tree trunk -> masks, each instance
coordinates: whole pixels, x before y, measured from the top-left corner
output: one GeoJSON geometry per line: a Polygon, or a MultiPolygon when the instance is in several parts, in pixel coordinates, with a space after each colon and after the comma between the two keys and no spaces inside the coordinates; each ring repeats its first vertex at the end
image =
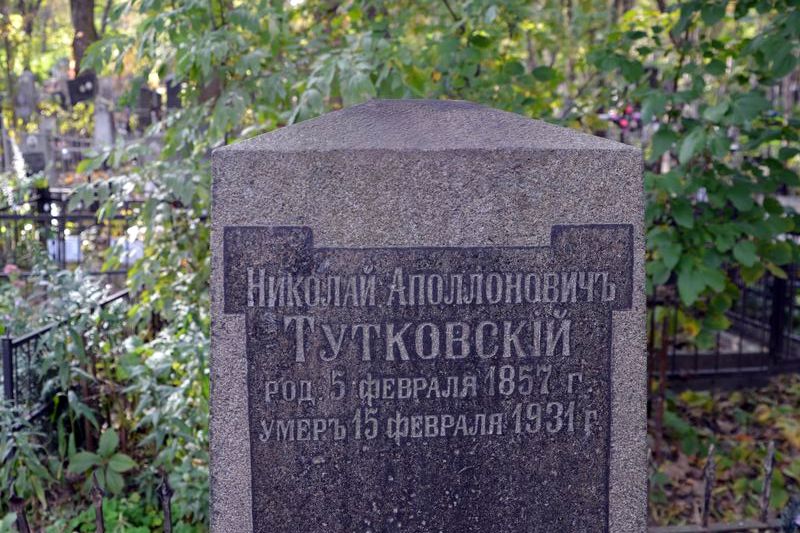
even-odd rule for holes
{"type": "Polygon", "coordinates": [[[95,27],[94,18],[94,0],[70,0],[71,17],[74,30],[73,47],[73,54],[75,62],[75,71],[77,75],[81,70],[80,66],[86,49],[94,42],[98,40],[98,35],[95,27]]]}
{"type": "MultiPolygon", "coordinates": [[[[16,124],[15,109],[14,105],[16,92],[15,89],[15,82],[13,73],[14,55],[14,47],[11,42],[10,34],[10,27],[4,22],[3,26],[0,30],[2,37],[5,56],[4,68],[6,77],[5,84],[6,99],[12,111],[12,115],[11,128],[14,128],[16,124]]],[[[7,0],[0,0],[0,18],[4,21],[9,21],[9,8],[7,0]]]]}

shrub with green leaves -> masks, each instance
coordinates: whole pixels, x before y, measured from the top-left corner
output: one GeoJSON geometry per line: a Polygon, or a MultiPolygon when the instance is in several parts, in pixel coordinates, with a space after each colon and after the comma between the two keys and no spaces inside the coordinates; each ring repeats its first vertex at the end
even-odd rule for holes
{"type": "Polygon", "coordinates": [[[112,429],[107,429],[101,435],[96,453],[85,451],[77,452],[69,456],[68,472],[78,474],[85,473],[87,477],[85,486],[87,491],[91,490],[94,478],[102,490],[107,490],[116,495],[123,491],[125,484],[122,474],[136,467],[136,462],[128,455],[118,452],[119,440],[118,434],[112,429]]]}
{"type": "Polygon", "coordinates": [[[0,462],[0,499],[6,503],[13,495],[23,498],[31,498],[43,507],[47,506],[46,493],[54,479],[46,464],[47,451],[42,444],[43,435],[26,420],[23,410],[3,402],[0,406],[0,462]]]}
{"type": "Polygon", "coordinates": [[[783,206],[776,195],[788,193],[800,184],[797,173],[800,119],[790,99],[778,96],[790,89],[789,75],[796,71],[800,38],[800,7],[796,2],[751,0],[739,2],[715,1],[693,1],[637,7],[627,13],[606,46],[592,52],[592,60],[610,82],[604,97],[640,102],[646,154],[648,290],[674,282],[698,344],[710,344],[714,332],[729,326],[725,313],[740,295],[733,276],[740,276],[745,283],[753,283],[767,272],[784,279],[787,275],[785,268],[798,259],[798,248],[791,235],[800,221],[795,212],[783,206]]]}

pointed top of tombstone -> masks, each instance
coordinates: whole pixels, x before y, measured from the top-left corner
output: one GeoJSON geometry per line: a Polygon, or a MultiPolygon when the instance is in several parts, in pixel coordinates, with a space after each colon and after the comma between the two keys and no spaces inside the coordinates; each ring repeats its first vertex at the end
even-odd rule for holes
{"type": "Polygon", "coordinates": [[[496,150],[638,150],[631,146],[511,113],[464,101],[442,100],[374,100],[366,103],[326,114],[316,118],[270,132],[220,149],[224,151],[255,151],[278,152],[353,150],[434,151],[471,149],[496,150]]]}

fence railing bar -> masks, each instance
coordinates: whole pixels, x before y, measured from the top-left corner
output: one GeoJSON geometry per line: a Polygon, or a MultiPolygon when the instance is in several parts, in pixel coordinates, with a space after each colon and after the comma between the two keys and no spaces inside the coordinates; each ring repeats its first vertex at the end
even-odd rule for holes
{"type": "Polygon", "coordinates": [[[169,483],[167,474],[162,469],[160,473],[161,477],[161,481],[158,487],[158,496],[164,516],[163,529],[164,533],[172,533],[171,501],[174,492],[169,483]]]}
{"type": "Polygon", "coordinates": [[[668,338],[669,328],[669,321],[668,316],[664,316],[662,320],[661,329],[661,346],[658,352],[658,396],[655,415],[655,448],[656,458],[660,460],[663,436],[663,420],[665,409],[667,366],[667,355],[669,344],[668,338]]]}
{"type": "Polygon", "coordinates": [[[737,533],[754,531],[780,531],[782,527],[780,520],[776,519],[765,522],[756,521],[752,520],[726,524],[713,524],[706,527],[695,525],[673,526],[657,526],[648,528],[648,533],[737,533]]]}
{"type": "Polygon", "coordinates": [[[674,372],[668,372],[666,376],[679,383],[682,379],[688,381],[693,379],[697,379],[718,377],[722,378],[744,374],[751,376],[762,376],[766,377],[778,374],[795,372],[800,371],[800,359],[782,362],[779,368],[772,368],[768,366],[760,366],[729,368],[720,368],[717,373],[712,369],[702,369],[695,373],[692,370],[680,369],[674,372]]]}
{"type": "MultiPolygon", "coordinates": [[[[671,330],[672,329],[673,340],[676,334],[678,325],[678,307],[676,304],[674,308],[673,318],[671,330]]],[[[674,373],[675,369],[675,365],[676,357],[675,359],[676,351],[677,347],[675,342],[671,342],[667,344],[669,344],[671,348],[670,363],[671,361],[671,369],[674,373]]]]}
{"type": "MultiPolygon", "coordinates": [[[[84,271],[84,274],[91,276],[116,275],[120,275],[127,274],[128,271],[124,269],[118,269],[114,270],[94,270],[84,271]]],[[[36,275],[34,272],[18,272],[13,274],[14,277],[21,278],[25,278],[30,277],[36,275]]],[[[10,278],[12,275],[5,273],[0,272],[0,278],[10,278]]]]}
{"type": "Polygon", "coordinates": [[[775,447],[775,443],[771,440],[769,443],[766,457],[764,463],[764,481],[760,501],[760,519],[763,523],[767,520],[771,491],[771,483],[774,469],[775,447]]]}
{"type": "Polygon", "coordinates": [[[91,492],[93,502],[95,509],[95,515],[96,533],[105,533],[103,510],[102,506],[103,504],[103,498],[105,494],[103,490],[100,486],[97,478],[96,471],[92,472],[93,486],[91,492]]]}
{"type": "Polygon", "coordinates": [[[708,527],[708,523],[712,504],[712,495],[714,486],[716,479],[716,467],[714,454],[715,452],[715,447],[713,443],[709,445],[706,463],[703,472],[703,477],[705,482],[704,489],[704,494],[702,514],[702,520],[701,524],[704,528],[708,527]]]}
{"type": "MultiPolygon", "coordinates": [[[[62,325],[70,320],[70,318],[65,318],[46,325],[38,329],[17,337],[11,338],[12,347],[15,348],[37,338],[62,325]]],[[[123,289],[108,296],[96,304],[97,307],[103,307],[119,299],[127,297],[129,294],[129,289],[123,289]]]]}
{"type": "Polygon", "coordinates": [[[16,524],[18,533],[30,533],[30,529],[25,511],[25,500],[17,496],[12,489],[11,495],[9,499],[9,507],[16,515],[16,524]]]}
{"type": "MultiPolygon", "coordinates": [[[[0,213],[0,220],[35,222],[42,222],[49,223],[54,219],[65,222],[79,222],[83,221],[92,222],[97,222],[97,214],[80,214],[76,213],[56,216],[48,214],[16,214],[0,213]]],[[[115,220],[129,220],[130,217],[124,214],[116,214],[109,218],[115,220]]]]}
{"type": "Polygon", "coordinates": [[[0,348],[2,352],[3,378],[4,399],[7,401],[13,401],[14,397],[14,380],[13,350],[12,339],[8,336],[0,338],[0,348]]]}
{"type": "Polygon", "coordinates": [[[678,369],[672,372],[668,372],[667,376],[680,378],[681,377],[725,375],[728,374],[751,373],[769,373],[771,369],[768,365],[762,365],[758,366],[745,366],[733,368],[720,368],[718,371],[712,368],[695,370],[691,369],[678,369]]]}

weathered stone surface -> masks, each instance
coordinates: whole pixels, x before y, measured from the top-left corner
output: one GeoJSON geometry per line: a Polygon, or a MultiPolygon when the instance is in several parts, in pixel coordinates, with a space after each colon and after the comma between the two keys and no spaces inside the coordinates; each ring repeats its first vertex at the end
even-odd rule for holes
{"type": "Polygon", "coordinates": [[[645,385],[641,155],[630,147],[465,102],[377,101],[334,113],[214,152],[212,400],[212,528],[216,531],[376,531],[643,531],[646,522],[645,385]]]}

